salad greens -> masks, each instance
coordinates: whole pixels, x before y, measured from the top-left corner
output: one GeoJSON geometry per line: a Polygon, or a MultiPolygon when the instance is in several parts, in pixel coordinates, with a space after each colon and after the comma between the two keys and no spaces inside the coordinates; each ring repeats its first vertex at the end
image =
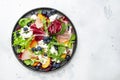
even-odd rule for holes
{"type": "Polygon", "coordinates": [[[19,25],[22,27],[26,26],[29,22],[33,21],[33,19],[29,18],[22,18],[21,20],[20,18],[19,25]]]}
{"type": "Polygon", "coordinates": [[[17,36],[16,32],[13,33],[14,39],[13,46],[20,46],[17,50],[18,54],[19,53],[25,48],[28,48],[31,42],[32,38],[32,36],[29,38],[25,40],[25,39],[20,36],[17,36]]]}
{"type": "Polygon", "coordinates": [[[34,61],[30,59],[26,59],[28,60],[24,60],[24,63],[27,65],[33,65],[34,63],[34,61]]]}
{"type": "Polygon", "coordinates": [[[65,60],[66,61],[69,61],[70,57],[71,59],[72,50],[70,49],[73,49],[75,41],[76,41],[76,34],[74,33],[74,29],[71,28],[73,27],[70,22],[65,16],[61,14],[56,12],[56,10],[38,10],[35,12],[34,10],[31,15],[31,12],[29,16],[27,15],[19,20],[17,23],[18,23],[16,27],[19,26],[20,26],[20,30],[16,28],[12,35],[13,35],[13,47],[15,50],[17,54],[16,54],[18,57],[25,65],[33,67],[38,70],[43,70],[47,71],[53,70],[60,67],[62,62],[63,64],[65,60]]]}

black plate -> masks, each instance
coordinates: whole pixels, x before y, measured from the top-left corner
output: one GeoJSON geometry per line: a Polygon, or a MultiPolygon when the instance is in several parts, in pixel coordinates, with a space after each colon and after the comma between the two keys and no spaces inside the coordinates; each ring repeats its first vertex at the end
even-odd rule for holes
{"type": "MultiPolygon", "coordinates": [[[[73,49],[71,57],[72,58],[75,52],[77,45],[77,34],[74,26],[71,21],[66,15],[61,12],[57,10],[52,8],[48,8],[44,7],[45,8],[39,8],[33,9],[24,14],[17,22],[14,27],[13,32],[12,30],[12,35],[11,42],[12,48],[15,55],[18,60],[22,65],[31,70],[42,72],[48,72],[48,71],[44,69],[40,69],[38,70],[31,66],[28,66],[23,63],[20,59],[18,59],[17,53],[15,48],[12,44],[13,44],[13,33],[15,30],[18,24],[18,21],[22,18],[26,17],[28,14],[33,14],[31,13],[39,10],[56,10],[57,12],[58,13],[64,16],[68,19],[72,26],[74,30],[74,32],[76,35],[76,37],[73,49]]],[[[58,67],[60,68],[70,61],[71,59],[69,61],[65,61],[61,63],[60,67],[58,67]]],[[[50,71],[52,71],[57,69],[59,68],[52,68],[50,71]]]]}

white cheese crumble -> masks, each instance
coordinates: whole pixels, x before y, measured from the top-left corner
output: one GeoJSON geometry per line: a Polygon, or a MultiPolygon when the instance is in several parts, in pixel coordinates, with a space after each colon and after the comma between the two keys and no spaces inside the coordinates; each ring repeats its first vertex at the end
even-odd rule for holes
{"type": "Polygon", "coordinates": [[[40,55],[38,57],[39,59],[42,64],[46,64],[48,57],[47,57],[40,55]]]}
{"type": "Polygon", "coordinates": [[[72,55],[72,51],[74,50],[70,49],[68,50],[70,50],[69,54],[72,55]]]}
{"type": "Polygon", "coordinates": [[[44,51],[47,52],[48,51],[48,47],[47,44],[44,43],[42,39],[41,41],[38,42],[38,45],[42,48],[44,48],[44,51]]]}
{"type": "Polygon", "coordinates": [[[54,21],[57,17],[59,15],[55,14],[49,17],[50,21],[50,22],[54,21]]]}
{"type": "Polygon", "coordinates": [[[56,62],[57,61],[55,57],[54,59],[51,60],[54,61],[56,62]]]}
{"type": "Polygon", "coordinates": [[[57,60],[57,63],[60,63],[60,60],[57,60]]]}
{"type": "Polygon", "coordinates": [[[60,63],[60,60],[58,60],[55,58],[51,60],[58,63],[60,63]]]}
{"type": "Polygon", "coordinates": [[[72,27],[70,25],[69,28],[68,33],[71,34],[72,27]]]}
{"type": "Polygon", "coordinates": [[[37,18],[37,16],[36,15],[32,15],[31,18],[32,19],[36,20],[37,18]]]}
{"type": "Polygon", "coordinates": [[[50,50],[51,53],[54,54],[58,55],[58,53],[56,49],[55,49],[53,45],[50,50]]]}
{"type": "Polygon", "coordinates": [[[47,44],[44,43],[43,40],[40,40],[38,43],[39,46],[43,48],[48,48],[47,44]]]}
{"type": "Polygon", "coordinates": [[[28,32],[26,34],[25,31],[23,29],[25,28],[21,28],[20,33],[20,35],[24,38],[28,38],[32,36],[33,32],[33,30],[32,32],[28,26],[23,26],[28,28],[28,32]]]}

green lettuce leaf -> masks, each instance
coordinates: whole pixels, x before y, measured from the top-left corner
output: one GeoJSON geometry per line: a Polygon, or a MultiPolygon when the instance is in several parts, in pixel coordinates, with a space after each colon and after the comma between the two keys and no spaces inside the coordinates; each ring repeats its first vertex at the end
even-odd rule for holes
{"type": "Polygon", "coordinates": [[[76,35],[74,34],[72,34],[70,40],[71,41],[75,40],[76,39],[76,35]]]}
{"type": "Polygon", "coordinates": [[[29,22],[33,21],[33,19],[29,18],[23,18],[19,20],[19,25],[22,27],[26,26],[29,22]]]}
{"type": "Polygon", "coordinates": [[[28,60],[24,60],[24,63],[27,65],[33,65],[34,63],[34,61],[30,59],[26,59],[28,60]]]}
{"type": "Polygon", "coordinates": [[[68,48],[72,48],[73,46],[73,44],[76,38],[76,35],[74,34],[72,34],[68,44],[68,48]]]}
{"type": "Polygon", "coordinates": [[[13,44],[14,47],[20,46],[21,47],[17,48],[17,53],[20,53],[23,49],[28,48],[32,40],[32,37],[28,38],[29,39],[24,39],[20,36],[17,36],[15,31],[13,34],[14,39],[13,44]]]}
{"type": "Polygon", "coordinates": [[[45,30],[45,31],[48,35],[48,28],[46,24],[47,20],[46,22],[46,19],[43,19],[42,22],[43,22],[43,26],[45,30]]]}

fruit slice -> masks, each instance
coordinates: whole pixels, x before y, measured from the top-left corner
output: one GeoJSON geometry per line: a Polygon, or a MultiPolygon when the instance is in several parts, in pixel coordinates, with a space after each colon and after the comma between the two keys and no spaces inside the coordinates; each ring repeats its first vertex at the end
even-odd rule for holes
{"type": "Polygon", "coordinates": [[[40,62],[36,62],[31,66],[35,66],[34,67],[38,65],[39,63],[40,62]]]}
{"type": "Polygon", "coordinates": [[[41,14],[38,14],[39,19],[42,21],[46,19],[46,17],[41,14]]]}
{"type": "Polygon", "coordinates": [[[62,54],[61,57],[61,58],[65,59],[66,58],[66,54],[62,54]]]}
{"type": "Polygon", "coordinates": [[[31,52],[27,50],[26,50],[22,53],[21,58],[21,60],[26,60],[31,58],[30,53],[31,55],[31,52]]]}
{"type": "Polygon", "coordinates": [[[45,64],[42,64],[42,68],[46,68],[49,67],[51,61],[50,58],[47,58],[47,60],[45,64]]]}
{"type": "Polygon", "coordinates": [[[36,40],[32,40],[31,45],[30,43],[30,48],[32,48],[36,46],[37,45],[37,41],[36,40]]]}

